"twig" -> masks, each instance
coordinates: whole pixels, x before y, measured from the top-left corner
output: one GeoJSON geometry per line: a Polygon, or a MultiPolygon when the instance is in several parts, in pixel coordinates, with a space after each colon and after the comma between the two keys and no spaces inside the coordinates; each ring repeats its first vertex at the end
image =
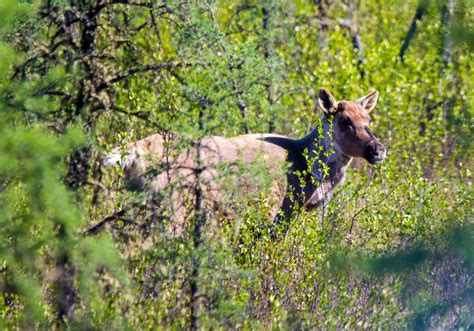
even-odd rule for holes
{"type": "Polygon", "coordinates": [[[84,233],[84,235],[96,234],[97,233],[109,222],[114,221],[118,219],[125,214],[128,209],[122,209],[118,211],[111,215],[106,217],[94,225],[88,228],[84,233]]]}
{"type": "Polygon", "coordinates": [[[98,233],[107,223],[112,222],[119,220],[132,225],[141,226],[141,225],[123,216],[128,212],[128,211],[140,205],[140,203],[139,202],[135,202],[117,211],[111,215],[106,217],[97,223],[89,227],[83,234],[85,235],[89,235],[98,233]]]}
{"type": "MultiPolygon", "coordinates": [[[[246,134],[250,134],[249,122],[247,112],[247,106],[244,100],[243,94],[239,86],[237,79],[233,77],[231,78],[232,88],[234,92],[237,97],[237,106],[239,109],[242,117],[244,121],[244,129],[246,134]]],[[[239,67],[234,64],[234,60],[232,55],[228,55],[228,67],[232,74],[239,67]]],[[[215,16],[213,8],[209,4],[206,0],[205,3],[208,8],[208,10],[215,25],[218,26],[217,20],[215,16]]],[[[229,54],[226,45],[221,41],[219,46],[220,46],[225,54],[229,54]]]]}
{"type": "MultiPolygon", "coordinates": [[[[108,6],[119,4],[126,5],[141,7],[148,8],[153,8],[153,2],[141,2],[126,0],[111,0],[103,2],[96,7],[96,11],[99,12],[103,9],[108,6]]],[[[161,8],[167,8],[166,4],[161,4],[163,5],[159,6],[161,8]]]]}
{"type": "Polygon", "coordinates": [[[420,21],[425,13],[426,9],[426,5],[421,0],[420,2],[411,23],[410,27],[408,31],[401,47],[399,55],[402,62],[404,61],[404,57],[405,53],[408,48],[411,41],[415,35],[416,33],[417,25],[417,21],[420,21]]]}
{"type": "Polygon", "coordinates": [[[441,11],[441,23],[444,30],[443,32],[442,45],[440,52],[440,56],[442,57],[444,66],[440,69],[442,73],[446,68],[452,61],[453,45],[450,31],[452,24],[452,18],[455,6],[456,6],[456,0],[449,0],[442,6],[441,11]]]}
{"type": "Polygon", "coordinates": [[[170,63],[150,64],[148,65],[131,68],[122,73],[118,74],[99,85],[96,89],[96,92],[106,88],[110,85],[125,79],[137,73],[142,73],[147,71],[169,69],[186,65],[180,62],[172,62],[170,63]]]}
{"type": "Polygon", "coordinates": [[[338,20],[341,25],[349,29],[352,42],[353,46],[356,51],[358,55],[358,66],[361,78],[365,77],[365,71],[362,66],[366,64],[366,60],[363,54],[363,48],[361,39],[355,20],[355,14],[356,6],[354,2],[350,0],[348,10],[348,15],[347,19],[340,19],[338,20]]]}
{"type": "Polygon", "coordinates": [[[361,212],[369,208],[374,207],[378,205],[384,201],[394,192],[396,188],[398,188],[401,184],[394,186],[385,196],[376,202],[372,204],[367,205],[363,207],[356,212],[352,218],[349,233],[352,234],[352,231],[355,219],[361,212]]]}

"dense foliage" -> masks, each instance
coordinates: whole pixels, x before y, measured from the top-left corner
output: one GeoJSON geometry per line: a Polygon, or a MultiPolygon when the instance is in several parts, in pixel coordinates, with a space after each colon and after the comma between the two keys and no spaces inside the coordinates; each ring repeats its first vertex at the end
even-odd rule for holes
{"type": "MultiPolygon", "coordinates": [[[[472,328],[474,324],[474,266],[472,208],[472,47],[473,10],[468,1],[453,0],[421,1],[340,1],[185,1],[73,0],[31,1],[1,0],[0,5],[0,218],[0,307],[2,329],[60,327],[103,329],[208,328],[427,328],[472,328]],[[356,159],[344,184],[327,207],[294,216],[288,231],[275,239],[266,213],[270,207],[266,195],[269,184],[264,167],[238,168],[262,188],[229,206],[233,221],[211,219],[208,205],[198,199],[191,202],[192,213],[181,236],[171,236],[173,188],[151,195],[121,180],[121,169],[105,169],[102,160],[108,151],[158,132],[169,138],[171,157],[209,135],[233,136],[247,133],[272,132],[300,138],[321,121],[321,113],[317,106],[317,92],[321,85],[330,89],[338,99],[354,100],[374,89],[380,92],[379,104],[372,114],[374,130],[388,148],[388,160],[375,167],[356,159]]],[[[221,178],[230,192],[235,189],[235,173],[221,178]]]]}

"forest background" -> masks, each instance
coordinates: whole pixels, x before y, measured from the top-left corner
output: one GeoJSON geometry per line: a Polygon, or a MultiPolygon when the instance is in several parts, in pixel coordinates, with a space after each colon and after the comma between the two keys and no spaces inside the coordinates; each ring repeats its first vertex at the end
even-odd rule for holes
{"type": "MultiPolygon", "coordinates": [[[[1,0],[0,5],[0,322],[2,329],[78,328],[83,329],[227,328],[234,329],[275,328],[472,328],[474,324],[472,189],[472,96],[473,4],[470,0],[394,1],[356,0],[236,1],[62,0],[1,0]],[[328,87],[338,99],[354,100],[375,89],[381,94],[372,116],[374,130],[388,149],[388,159],[377,167],[356,161],[349,171],[349,179],[326,208],[302,213],[291,222],[288,233],[275,241],[267,231],[265,193],[249,198],[231,222],[203,223],[203,230],[196,233],[195,220],[190,220],[182,237],[170,236],[166,230],[171,217],[156,206],[156,198],[123,183],[119,169],[104,169],[103,158],[112,149],[156,133],[167,135],[181,148],[192,147],[202,136],[271,132],[300,138],[320,122],[321,112],[317,108],[318,87],[328,87]]],[[[169,192],[161,192],[163,202],[169,192]]]]}

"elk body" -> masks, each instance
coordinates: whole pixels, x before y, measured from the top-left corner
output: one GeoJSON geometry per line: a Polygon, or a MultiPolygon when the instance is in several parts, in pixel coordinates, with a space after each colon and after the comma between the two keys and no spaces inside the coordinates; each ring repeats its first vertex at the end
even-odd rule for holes
{"type": "Polygon", "coordinates": [[[324,89],[320,89],[318,101],[323,113],[321,125],[316,127],[306,136],[300,139],[292,139],[284,136],[269,134],[251,134],[228,138],[213,136],[203,138],[194,146],[177,153],[171,153],[167,147],[166,137],[159,135],[153,135],[130,145],[125,153],[115,151],[106,158],[106,165],[120,163],[126,179],[134,179],[155,193],[174,186],[169,195],[171,199],[169,214],[173,221],[170,230],[173,234],[179,234],[183,231],[187,218],[192,214],[197,192],[201,196],[203,203],[202,207],[206,212],[208,218],[221,218],[231,216],[233,209],[238,208],[239,201],[245,201],[245,196],[258,193],[263,184],[252,171],[246,172],[245,167],[259,167],[270,182],[264,198],[269,207],[269,217],[277,223],[288,221],[294,212],[300,208],[312,209],[326,203],[330,200],[333,189],[344,181],[347,169],[353,157],[361,157],[374,164],[380,162],[385,158],[386,148],[377,139],[369,128],[369,113],[376,105],[378,93],[374,92],[354,102],[348,101],[336,102],[331,93],[324,89]],[[153,176],[145,176],[147,169],[157,167],[153,176]],[[160,168],[157,164],[165,165],[160,168]]]}

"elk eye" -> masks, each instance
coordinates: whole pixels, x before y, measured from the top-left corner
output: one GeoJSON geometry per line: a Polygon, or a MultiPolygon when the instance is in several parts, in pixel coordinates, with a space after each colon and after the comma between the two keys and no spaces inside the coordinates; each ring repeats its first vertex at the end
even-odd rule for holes
{"type": "Polygon", "coordinates": [[[352,126],[352,122],[349,118],[345,117],[341,118],[339,122],[342,128],[344,129],[348,128],[352,126]]]}

